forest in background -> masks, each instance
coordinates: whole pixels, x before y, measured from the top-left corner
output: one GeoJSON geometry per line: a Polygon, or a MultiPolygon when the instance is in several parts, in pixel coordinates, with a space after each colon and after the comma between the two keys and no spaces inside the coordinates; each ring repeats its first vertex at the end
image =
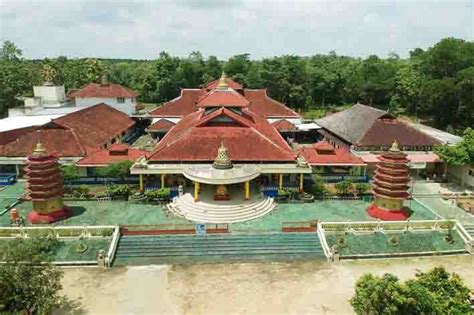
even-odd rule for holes
{"type": "Polygon", "coordinates": [[[32,86],[42,84],[42,71],[44,64],[56,69],[55,83],[64,84],[67,90],[79,88],[90,82],[100,82],[102,75],[107,73],[109,82],[118,83],[131,88],[140,94],[138,101],[159,104],[178,96],[181,88],[194,88],[218,78],[224,70],[227,75],[247,88],[266,88],[270,96],[309,117],[319,117],[338,107],[359,102],[418,120],[429,125],[458,134],[467,127],[474,127],[474,43],[460,39],[446,38],[426,50],[418,48],[410,52],[409,58],[401,58],[395,54],[383,59],[373,54],[365,59],[339,55],[334,52],[306,57],[288,55],[252,60],[250,54],[236,55],[225,61],[213,56],[204,58],[200,52],[193,52],[186,58],[175,57],[161,51],[156,59],[146,60],[76,58],[58,57],[53,59],[31,60],[22,57],[22,52],[13,42],[5,41],[0,51],[0,117],[6,115],[7,108],[22,105],[16,97],[32,95],[32,86]]]}

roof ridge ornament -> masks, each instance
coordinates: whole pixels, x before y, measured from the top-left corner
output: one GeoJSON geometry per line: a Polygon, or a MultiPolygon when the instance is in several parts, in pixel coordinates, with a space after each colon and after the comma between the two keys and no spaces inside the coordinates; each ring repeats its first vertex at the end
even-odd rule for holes
{"type": "Polygon", "coordinates": [[[398,144],[396,140],[394,140],[394,142],[392,144],[391,148],[388,150],[391,152],[400,152],[400,150],[398,146],[398,144]]]}
{"type": "Polygon", "coordinates": [[[229,87],[228,84],[228,79],[225,72],[223,71],[219,80],[217,87],[219,89],[227,89],[229,87]]]}
{"type": "Polygon", "coordinates": [[[39,139],[38,141],[35,148],[33,152],[34,155],[41,155],[46,154],[46,150],[41,141],[39,139]]]}
{"type": "Polygon", "coordinates": [[[218,150],[216,158],[212,166],[216,169],[229,169],[233,168],[232,162],[229,157],[227,148],[224,145],[222,140],[221,144],[218,150]]]}

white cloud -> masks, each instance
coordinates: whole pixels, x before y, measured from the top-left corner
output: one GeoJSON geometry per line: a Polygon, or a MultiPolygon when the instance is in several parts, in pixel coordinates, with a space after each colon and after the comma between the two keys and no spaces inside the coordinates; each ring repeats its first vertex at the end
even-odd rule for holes
{"type": "Polygon", "coordinates": [[[25,56],[33,58],[61,56],[80,57],[155,58],[162,49],[174,55],[184,56],[195,50],[199,50],[205,55],[216,55],[224,59],[235,54],[248,52],[255,58],[285,54],[309,55],[334,50],[338,53],[359,56],[374,54],[385,56],[392,51],[406,57],[409,50],[418,47],[427,48],[444,37],[451,36],[473,40],[473,4],[472,0],[454,1],[433,1],[429,0],[409,1],[328,1],[212,0],[146,1],[46,0],[0,0],[0,40],[11,40],[24,50],[25,56]]]}

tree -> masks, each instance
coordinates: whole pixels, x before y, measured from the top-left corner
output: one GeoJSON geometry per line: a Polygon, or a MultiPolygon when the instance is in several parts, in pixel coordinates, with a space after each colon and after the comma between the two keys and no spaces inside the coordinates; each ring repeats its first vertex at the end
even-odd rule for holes
{"type": "Polygon", "coordinates": [[[464,284],[461,278],[456,274],[451,274],[441,267],[437,267],[426,273],[417,273],[415,278],[404,283],[400,283],[399,279],[395,276],[391,274],[386,274],[380,277],[369,274],[364,275],[357,281],[356,286],[355,295],[351,298],[350,302],[357,314],[386,314],[390,315],[425,314],[470,314],[470,307],[468,303],[469,289],[464,284]]]}
{"type": "Polygon", "coordinates": [[[17,47],[13,42],[6,40],[8,41],[4,41],[2,46],[0,50],[0,59],[7,60],[18,60],[21,58],[22,54],[22,50],[17,47]]]}
{"type": "Polygon", "coordinates": [[[133,163],[130,161],[126,160],[124,161],[123,161],[111,164],[105,167],[101,167],[97,169],[97,172],[98,176],[106,177],[110,177],[120,179],[122,179],[126,177],[130,174],[130,169],[133,163]]]}
{"type": "Polygon", "coordinates": [[[60,168],[61,171],[64,179],[66,181],[72,181],[77,179],[81,177],[80,176],[79,169],[74,165],[62,165],[60,168]]]}
{"type": "Polygon", "coordinates": [[[49,314],[52,310],[63,302],[63,298],[59,293],[62,287],[61,285],[62,271],[50,264],[49,261],[53,250],[57,243],[57,240],[53,238],[33,238],[28,240],[18,239],[7,242],[0,251],[0,261],[5,262],[4,264],[0,264],[0,312],[4,311],[13,313],[24,312],[39,314],[49,314]]]}

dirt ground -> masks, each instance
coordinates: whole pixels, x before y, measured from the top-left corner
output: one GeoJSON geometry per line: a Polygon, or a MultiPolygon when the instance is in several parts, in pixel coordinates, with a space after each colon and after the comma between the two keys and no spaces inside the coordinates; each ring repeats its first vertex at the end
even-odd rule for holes
{"type": "Polygon", "coordinates": [[[337,263],[317,262],[289,263],[195,265],[183,266],[152,266],[104,269],[94,268],[66,268],[63,283],[65,294],[80,305],[76,310],[78,314],[267,314],[351,314],[352,310],[348,300],[353,294],[355,282],[360,275],[369,272],[381,275],[388,272],[396,274],[403,280],[413,277],[418,270],[425,271],[437,265],[445,266],[449,271],[459,273],[465,280],[467,285],[474,289],[474,256],[453,256],[407,259],[345,261],[337,263]]]}

